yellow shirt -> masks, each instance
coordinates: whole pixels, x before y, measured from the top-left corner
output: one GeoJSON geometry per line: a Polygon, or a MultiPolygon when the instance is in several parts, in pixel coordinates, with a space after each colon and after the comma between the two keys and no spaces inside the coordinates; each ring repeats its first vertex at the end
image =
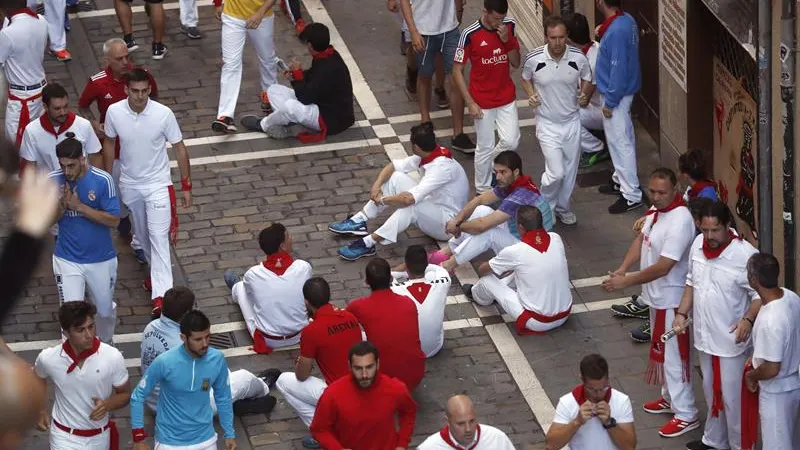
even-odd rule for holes
{"type": "MultiPolygon", "coordinates": [[[[252,16],[263,6],[265,2],[271,0],[226,0],[223,5],[223,13],[229,16],[246,20],[252,16]]],[[[264,16],[269,18],[273,13],[271,7],[264,16]]]]}

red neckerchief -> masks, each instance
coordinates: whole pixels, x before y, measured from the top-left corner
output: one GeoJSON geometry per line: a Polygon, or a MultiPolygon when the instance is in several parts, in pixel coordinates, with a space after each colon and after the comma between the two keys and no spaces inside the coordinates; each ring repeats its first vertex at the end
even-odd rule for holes
{"type": "Polygon", "coordinates": [[[535,185],[529,176],[525,175],[519,175],[514,181],[507,189],[506,191],[509,195],[518,188],[521,188],[529,190],[537,194],[540,194],[539,188],[535,185]]]}
{"type": "Polygon", "coordinates": [[[459,450],[470,450],[475,448],[478,444],[480,440],[481,434],[481,429],[479,423],[476,427],[476,438],[473,443],[468,446],[469,447],[464,447],[455,442],[451,439],[451,435],[449,431],[449,425],[442,428],[439,433],[441,438],[449,445],[454,449],[459,450]]]}
{"type": "Polygon", "coordinates": [[[546,230],[540,228],[534,230],[528,231],[523,235],[521,240],[525,243],[541,253],[547,252],[550,244],[551,238],[546,230]]]}
{"type": "Polygon", "coordinates": [[[672,202],[664,208],[660,209],[652,209],[647,211],[645,215],[654,215],[653,220],[651,226],[655,224],[658,219],[659,213],[666,213],[676,208],[681,206],[685,206],[685,202],[680,194],[676,193],[674,198],[672,202]]]}
{"type": "MultiPolygon", "coordinates": [[[[585,388],[584,384],[579,384],[573,389],[572,394],[579,406],[585,403],[586,399],[585,392],[585,388]]],[[[604,398],[604,401],[609,402],[612,394],[612,390],[609,386],[604,398]]]]}
{"type": "Polygon", "coordinates": [[[697,181],[691,185],[690,189],[688,193],[688,197],[690,200],[698,197],[699,193],[704,189],[708,187],[714,187],[716,190],[716,183],[709,181],[697,181]]]}
{"type": "Polygon", "coordinates": [[[312,59],[316,60],[320,59],[324,59],[334,54],[334,50],[333,46],[329,46],[327,49],[321,52],[315,53],[317,54],[312,55],[312,59]]]}
{"type": "Polygon", "coordinates": [[[618,9],[616,13],[610,17],[605,20],[601,25],[597,32],[596,38],[598,41],[602,39],[602,37],[605,33],[612,23],[616,19],[624,14],[622,10],[618,9]]]}
{"type": "Polygon", "coordinates": [[[590,42],[586,44],[581,47],[582,52],[586,55],[593,45],[593,43],[591,40],[590,42]]]}
{"type": "Polygon", "coordinates": [[[13,17],[14,16],[18,14],[26,14],[31,16],[35,18],[38,18],[38,14],[34,11],[29,8],[22,8],[18,9],[13,9],[9,11],[9,16],[8,14],[9,22],[10,23],[13,17]]]}
{"type": "Polygon", "coordinates": [[[423,304],[426,299],[428,294],[432,287],[430,284],[423,282],[417,282],[408,286],[407,289],[412,296],[419,304],[423,304]]]}
{"type": "Polygon", "coordinates": [[[69,112],[66,119],[64,123],[60,125],[58,131],[56,131],[54,126],[50,119],[48,114],[44,114],[39,118],[41,126],[44,130],[57,137],[62,133],[68,130],[75,121],[76,116],[73,112],[69,112]]]}
{"type": "Polygon", "coordinates": [[[75,352],[67,340],[62,345],[62,350],[69,356],[72,361],[71,365],[67,368],[67,375],[76,369],[81,362],[85,360],[89,357],[97,352],[100,346],[100,341],[96,336],[93,341],[92,345],[89,349],[85,350],[78,355],[75,355],[75,352]]]}
{"type": "Polygon", "coordinates": [[[277,275],[283,275],[294,260],[290,254],[279,250],[278,252],[268,255],[263,263],[263,266],[277,275]]]}
{"type": "Polygon", "coordinates": [[[733,240],[741,240],[742,238],[734,233],[732,230],[729,230],[729,235],[730,239],[728,243],[722,245],[715,249],[709,247],[706,240],[703,238],[703,244],[702,249],[703,253],[707,259],[714,259],[718,257],[733,240]]]}
{"type": "Polygon", "coordinates": [[[426,156],[421,159],[420,166],[421,167],[431,162],[437,158],[442,157],[452,159],[452,154],[447,148],[437,145],[435,149],[426,156]]]}

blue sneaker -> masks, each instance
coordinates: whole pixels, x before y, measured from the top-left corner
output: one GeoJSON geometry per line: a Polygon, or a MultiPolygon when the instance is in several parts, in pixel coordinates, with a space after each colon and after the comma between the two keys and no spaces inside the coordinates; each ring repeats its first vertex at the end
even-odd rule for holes
{"type": "Polygon", "coordinates": [[[240,281],[239,275],[232,269],[227,269],[224,273],[223,277],[226,284],[231,290],[234,285],[240,281]]]}
{"type": "Polygon", "coordinates": [[[304,448],[313,449],[320,449],[321,445],[314,439],[310,436],[306,436],[302,441],[302,444],[304,448]]]}
{"type": "Polygon", "coordinates": [[[339,234],[355,236],[364,236],[369,235],[366,222],[356,222],[350,217],[342,221],[333,223],[329,225],[328,229],[333,232],[339,234]]]}
{"type": "Polygon", "coordinates": [[[145,253],[143,249],[134,249],[134,256],[139,264],[143,265],[147,264],[145,253]]]}
{"type": "Polygon", "coordinates": [[[345,246],[339,248],[338,253],[341,258],[350,261],[354,261],[365,256],[371,256],[376,254],[376,246],[371,247],[367,247],[363,240],[364,239],[358,239],[345,246]]]}

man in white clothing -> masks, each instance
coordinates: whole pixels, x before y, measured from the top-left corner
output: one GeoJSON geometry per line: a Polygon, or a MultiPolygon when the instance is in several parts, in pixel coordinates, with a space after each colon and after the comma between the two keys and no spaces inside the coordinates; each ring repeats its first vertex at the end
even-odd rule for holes
{"type": "MultiPolygon", "coordinates": [[[[758,251],[748,242],[740,238],[731,228],[732,216],[727,206],[720,201],[703,205],[699,213],[701,234],[696,238],[691,246],[686,286],[672,326],[686,328],[686,318],[691,314],[694,346],[698,351],[703,381],[703,390],[708,410],[703,439],[687,443],[688,450],[724,449],[741,450],[741,403],[742,379],[746,360],[751,349],[750,334],[762,302],[749,284],[746,268],[749,258],[758,251]]],[[[653,333],[654,341],[659,334],[653,333]]]]}
{"type": "Polygon", "coordinates": [[[504,248],[491,260],[482,264],[477,270],[481,278],[476,285],[466,284],[461,286],[466,296],[480,305],[487,306],[496,300],[504,310],[516,320],[516,329],[519,335],[540,334],[558,327],[565,323],[570,313],[572,304],[572,294],[564,245],[559,235],[545,230],[542,225],[542,216],[540,211],[532,206],[521,206],[517,212],[517,228],[522,241],[504,248]]]}
{"type": "Polygon", "coordinates": [[[393,282],[391,289],[396,293],[411,298],[417,307],[421,347],[427,358],[435,356],[442,348],[444,341],[444,334],[443,321],[448,292],[451,285],[451,279],[449,273],[440,266],[428,263],[428,257],[424,248],[420,245],[412,245],[406,251],[404,260],[407,273],[406,280],[393,282]]]}
{"type": "Polygon", "coordinates": [[[497,428],[478,422],[475,408],[470,398],[465,395],[454,395],[448,399],[445,420],[445,427],[430,436],[417,447],[420,450],[446,450],[459,449],[482,450],[515,450],[514,445],[505,433],[497,428]]]}
{"type": "MultiPolygon", "coordinates": [[[[44,0],[43,5],[44,17],[47,23],[50,46],[50,53],[56,57],[58,61],[65,62],[72,60],[71,53],[67,50],[67,43],[65,25],[65,19],[67,3],[66,0],[44,0]]],[[[28,8],[37,8],[37,0],[27,0],[28,8]]]]}
{"type": "Polygon", "coordinates": [[[224,274],[225,282],[232,291],[233,301],[239,305],[245,322],[254,342],[253,349],[256,353],[269,354],[273,349],[295,345],[300,341],[300,332],[309,323],[302,291],[304,283],[312,276],[312,267],[307,261],[292,258],[292,237],[282,224],[274,223],[261,231],[258,238],[259,246],[266,256],[264,262],[250,268],[242,279],[232,270],[226,270],[224,274]]]}
{"type": "Polygon", "coordinates": [[[798,416],[800,412],[800,374],[794,369],[800,365],[800,299],[796,293],[779,286],[780,267],[776,258],[771,254],[759,253],[750,257],[747,266],[749,283],[761,299],[762,305],[753,327],[752,335],[754,348],[752,362],[754,369],[746,372],[745,378],[750,392],[758,392],[758,400],[763,448],[773,450],[791,450],[800,448],[798,437],[798,416]]]}
{"type": "Polygon", "coordinates": [[[609,374],[608,363],[601,355],[591,354],[581,359],[580,370],[582,382],[570,393],[563,395],[559,400],[551,426],[547,433],[546,440],[548,449],[559,449],[568,445],[573,450],[635,450],[637,441],[630,398],[625,394],[611,387],[609,383],[609,374]]]}

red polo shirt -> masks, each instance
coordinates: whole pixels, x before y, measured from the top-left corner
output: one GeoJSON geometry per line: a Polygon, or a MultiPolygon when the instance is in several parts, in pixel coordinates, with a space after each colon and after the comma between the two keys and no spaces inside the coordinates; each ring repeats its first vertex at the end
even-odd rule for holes
{"type": "Polygon", "coordinates": [[[328,385],[334,381],[350,373],[348,358],[350,348],[356,343],[362,340],[361,329],[358,321],[354,315],[345,310],[336,309],[328,303],[317,310],[313,320],[301,331],[300,346],[300,355],[306,358],[315,359],[328,385]]]}

